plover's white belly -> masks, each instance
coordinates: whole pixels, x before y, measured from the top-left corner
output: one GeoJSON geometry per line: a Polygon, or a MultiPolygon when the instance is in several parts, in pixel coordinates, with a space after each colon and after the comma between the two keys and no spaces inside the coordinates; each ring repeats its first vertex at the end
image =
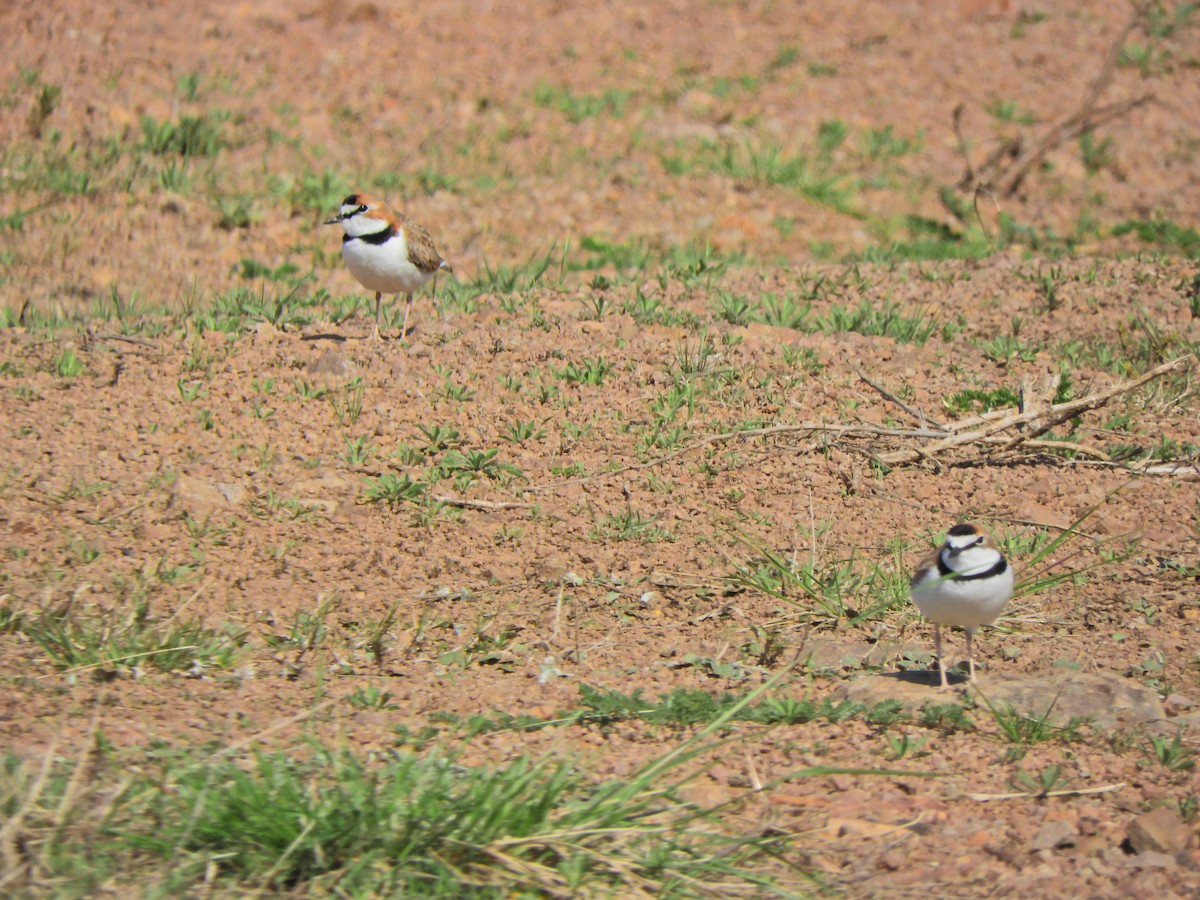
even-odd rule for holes
{"type": "Polygon", "coordinates": [[[975,580],[968,579],[938,578],[935,570],[930,578],[912,588],[911,597],[924,617],[933,623],[972,629],[992,622],[999,616],[1012,592],[1014,575],[1010,566],[1003,573],[990,578],[975,580]]]}
{"type": "Polygon", "coordinates": [[[410,293],[427,283],[433,274],[422,272],[408,258],[408,248],[402,236],[397,236],[383,244],[374,244],[362,239],[344,240],[342,247],[342,255],[347,266],[356,279],[368,290],[387,294],[410,293]]]}

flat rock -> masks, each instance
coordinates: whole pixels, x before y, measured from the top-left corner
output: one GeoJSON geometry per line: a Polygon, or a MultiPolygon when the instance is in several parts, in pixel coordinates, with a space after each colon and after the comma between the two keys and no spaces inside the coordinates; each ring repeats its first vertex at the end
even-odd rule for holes
{"type": "Polygon", "coordinates": [[[865,666],[882,666],[892,654],[892,649],[881,643],[872,643],[865,641],[822,639],[814,639],[805,642],[799,652],[800,658],[809,669],[859,669],[865,666]]]}
{"type": "Polygon", "coordinates": [[[986,709],[986,701],[997,706],[1009,705],[1027,716],[1040,717],[1049,713],[1049,722],[1062,725],[1074,718],[1090,720],[1093,725],[1104,730],[1126,729],[1161,721],[1166,717],[1159,697],[1153,690],[1122,676],[1100,673],[1057,672],[1052,676],[982,676],[973,686],[962,682],[952,683],[950,691],[941,691],[934,672],[907,672],[858,678],[848,683],[840,693],[843,698],[871,706],[886,700],[898,700],[904,708],[915,711],[927,706],[969,699],[986,709]]]}
{"type": "Polygon", "coordinates": [[[1161,721],[1166,717],[1158,693],[1135,681],[1117,674],[1068,672],[1055,672],[1052,676],[1027,676],[983,681],[978,686],[979,690],[992,704],[1007,703],[1026,715],[1040,717],[1049,711],[1049,722],[1064,724],[1073,718],[1090,720],[1093,725],[1105,730],[1126,729],[1161,721]]]}
{"type": "Polygon", "coordinates": [[[248,493],[243,486],[233,483],[218,482],[187,475],[180,475],[173,486],[173,502],[194,516],[207,514],[218,508],[225,508],[238,505],[245,501],[248,493]]]}
{"type": "Polygon", "coordinates": [[[1034,851],[1051,850],[1075,845],[1078,835],[1076,828],[1070,822],[1059,820],[1042,823],[1029,848],[1034,851]]]}
{"type": "Polygon", "coordinates": [[[1186,849],[1191,839],[1191,833],[1177,812],[1167,807],[1160,807],[1135,817],[1127,826],[1127,837],[1130,845],[1136,853],[1143,854],[1148,852],[1163,854],[1174,854],[1186,849]]]}
{"type": "Polygon", "coordinates": [[[303,480],[292,483],[289,490],[290,494],[307,506],[334,510],[342,498],[353,495],[353,486],[348,480],[333,474],[327,474],[320,478],[303,480]]]}
{"type": "Polygon", "coordinates": [[[333,349],[326,349],[316,360],[310,363],[308,370],[311,375],[323,375],[338,378],[346,376],[349,372],[351,367],[349,362],[344,355],[333,349]]]}
{"type": "Polygon", "coordinates": [[[1200,732],[1200,713],[1189,713],[1171,719],[1171,724],[1181,730],[1189,732],[1200,732]]]}

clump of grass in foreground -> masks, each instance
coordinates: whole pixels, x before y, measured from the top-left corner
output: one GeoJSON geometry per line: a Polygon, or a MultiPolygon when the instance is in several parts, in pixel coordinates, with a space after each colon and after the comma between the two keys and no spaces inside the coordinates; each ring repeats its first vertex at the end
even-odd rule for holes
{"type": "MultiPolygon", "coordinates": [[[[41,647],[55,667],[68,672],[91,670],[110,676],[124,671],[136,674],[150,668],[165,672],[186,672],[197,674],[210,670],[230,668],[236,661],[246,638],[244,631],[211,629],[194,622],[174,620],[173,616],[160,621],[150,616],[148,604],[140,602],[124,613],[79,609],[71,605],[32,616],[12,617],[10,627],[41,647]]],[[[0,622],[6,617],[0,612],[0,622]]]]}
{"type": "MultiPolygon", "coordinates": [[[[810,876],[786,859],[792,839],[758,832],[746,837],[723,828],[725,806],[704,808],[680,801],[676,790],[699,773],[690,763],[724,742],[713,736],[766,689],[777,686],[778,676],[720,713],[709,725],[615,783],[592,783],[569,761],[520,759],[500,767],[462,765],[443,753],[399,754],[373,765],[346,751],[312,745],[306,760],[282,751],[258,754],[246,761],[176,752],[150,766],[98,767],[54,762],[52,749],[40,767],[9,756],[0,767],[0,804],[9,815],[5,844],[21,851],[7,878],[9,889],[54,883],[64,893],[86,892],[100,882],[154,885],[175,893],[191,889],[319,894],[483,898],[632,895],[665,896],[724,896],[762,890],[781,894],[812,886],[810,876]]],[[[811,767],[784,778],[847,772],[872,775],[872,771],[811,767]]]]}

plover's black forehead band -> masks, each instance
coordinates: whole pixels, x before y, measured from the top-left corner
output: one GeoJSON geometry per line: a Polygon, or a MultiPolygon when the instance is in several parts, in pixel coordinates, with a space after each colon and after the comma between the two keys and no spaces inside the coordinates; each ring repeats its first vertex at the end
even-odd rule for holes
{"type": "Polygon", "coordinates": [[[968,536],[978,534],[976,527],[969,524],[956,524],[947,531],[948,536],[968,536]]]}

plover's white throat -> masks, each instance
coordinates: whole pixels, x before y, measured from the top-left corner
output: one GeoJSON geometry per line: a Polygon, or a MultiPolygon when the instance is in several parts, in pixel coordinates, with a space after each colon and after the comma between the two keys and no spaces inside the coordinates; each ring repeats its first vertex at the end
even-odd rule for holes
{"type": "Polygon", "coordinates": [[[972,641],[975,632],[980,626],[992,623],[1002,611],[1013,590],[1013,570],[988,534],[974,524],[958,524],[949,529],[943,545],[920,562],[912,578],[910,588],[912,599],[925,618],[934,624],[936,650],[942,688],[948,687],[941,637],[941,626],[958,626],[965,631],[970,681],[975,681],[972,641]]]}
{"type": "Polygon", "coordinates": [[[367,289],[375,292],[376,314],[372,337],[378,340],[382,294],[406,294],[407,299],[401,337],[407,335],[407,324],[414,292],[429,281],[440,270],[452,271],[450,266],[439,254],[427,230],[405,215],[394,210],[381,200],[362,194],[352,194],[342,202],[339,215],[326,221],[325,225],[340,224],[344,231],[342,250],[343,258],[354,277],[367,289]]]}

